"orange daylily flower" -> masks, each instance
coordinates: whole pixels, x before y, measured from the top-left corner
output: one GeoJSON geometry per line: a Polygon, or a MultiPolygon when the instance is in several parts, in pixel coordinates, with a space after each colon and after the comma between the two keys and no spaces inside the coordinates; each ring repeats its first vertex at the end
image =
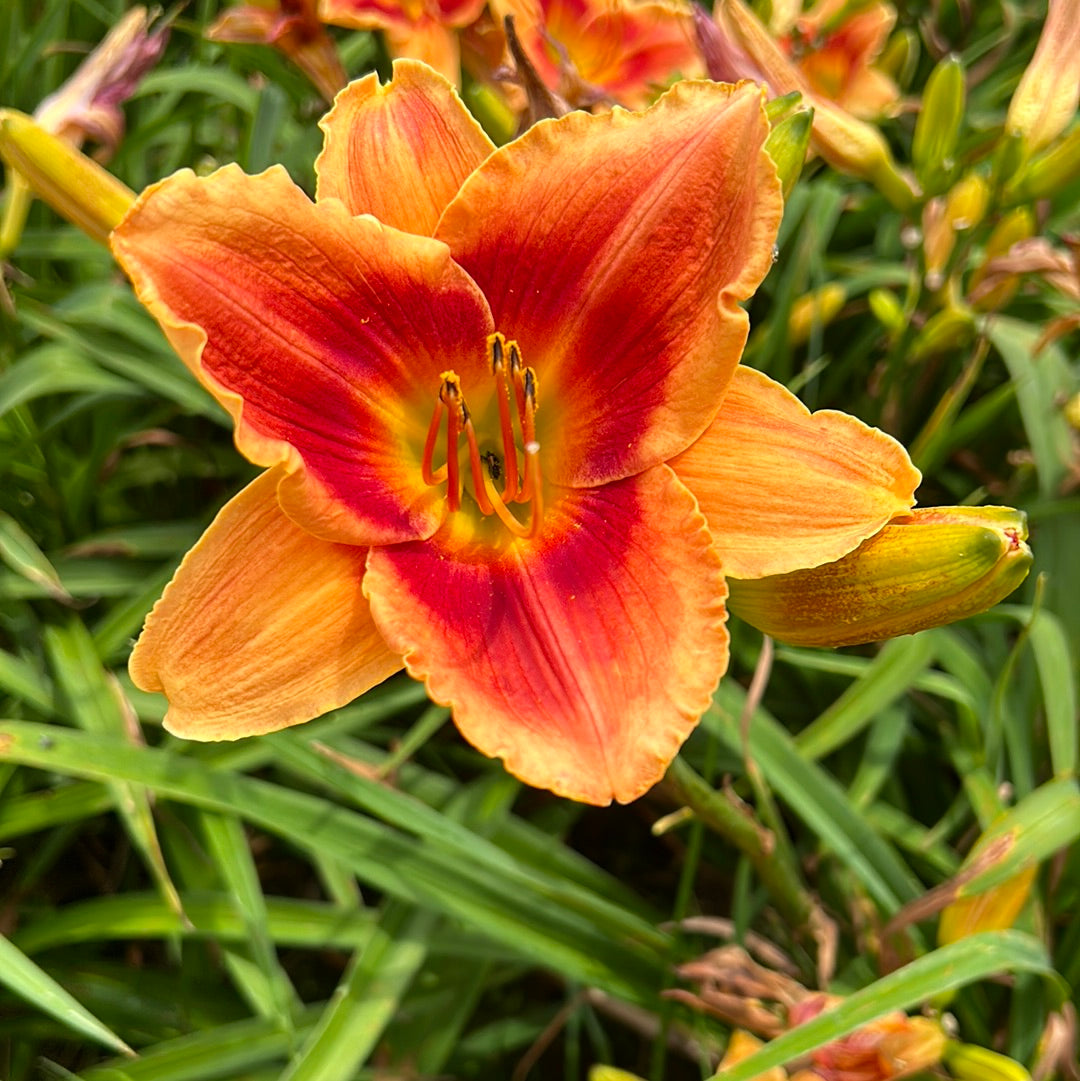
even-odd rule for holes
{"type": "Polygon", "coordinates": [[[643,107],[655,95],[657,87],[669,83],[673,77],[696,78],[705,73],[695,42],[692,8],[674,0],[493,0],[492,9],[499,22],[512,15],[518,37],[537,74],[548,88],[573,107],[615,102],[630,107],[643,107]]]}
{"type": "Polygon", "coordinates": [[[765,82],[772,93],[777,96],[798,92],[806,103],[814,107],[812,148],[837,170],[871,181],[897,207],[906,210],[914,203],[915,193],[910,181],[899,169],[883,136],[876,128],[816,89],[802,69],[793,62],[770,31],[743,0],[716,0],[712,21],[698,19],[698,30],[711,77],[731,78],[729,65],[738,65],[738,76],[765,82]]]}
{"type": "Polygon", "coordinates": [[[216,41],[268,45],[277,49],[301,69],[327,102],[332,102],[336,94],[347,83],[347,77],[333,41],[327,33],[316,8],[316,0],[250,0],[250,2],[226,10],[206,32],[206,37],[216,41]]]}
{"type": "MultiPolygon", "coordinates": [[[[814,1068],[806,1073],[805,1081],[818,1078],[822,1081],[891,1081],[927,1071],[939,1063],[946,1048],[946,1035],[939,1021],[919,1016],[912,1017],[896,1010],[882,1016],[842,1038],[818,1048],[810,1054],[814,1068]]],[[[791,1009],[790,1018],[792,1025],[799,1025],[843,1000],[833,996],[817,993],[791,1009]]],[[[800,1081],[801,1072],[791,1080],[800,1081]]]]}
{"type": "Polygon", "coordinates": [[[634,799],[657,781],[705,709],[727,662],[724,572],[751,578],[838,559],[910,506],[920,476],[896,441],[840,412],[809,413],[784,387],[738,364],[749,326],[742,306],[768,272],[781,212],[779,181],[763,146],[769,130],[758,87],[681,82],[646,112],[575,113],[539,124],[496,151],[446,81],[421,63],[399,61],[387,86],[368,76],[343,91],[327,118],[314,203],[277,167],[253,178],[230,165],[203,179],[184,171],[146,190],[112,236],[113,251],[182,358],[234,418],[238,449],[266,471],[227,505],[186,559],[149,617],[129,664],[137,686],[167,694],[169,730],[194,739],[232,738],[286,727],[346,703],[403,666],[452,712],[464,737],[527,782],[593,804],[634,799]]]}
{"type": "Polygon", "coordinates": [[[814,93],[835,103],[854,115],[866,119],[878,116],[897,106],[900,90],[892,79],[873,65],[884,47],[895,22],[896,15],[891,5],[881,2],[859,5],[849,12],[849,0],[818,0],[811,8],[782,26],[772,25],[781,46],[800,71],[814,93]]]}
{"type": "Polygon", "coordinates": [[[478,20],[485,6],[485,0],[319,0],[320,17],[326,22],[355,29],[377,29],[384,33],[388,50],[393,57],[415,59],[425,62],[452,82],[460,83],[460,45],[456,32],[478,20]]]}

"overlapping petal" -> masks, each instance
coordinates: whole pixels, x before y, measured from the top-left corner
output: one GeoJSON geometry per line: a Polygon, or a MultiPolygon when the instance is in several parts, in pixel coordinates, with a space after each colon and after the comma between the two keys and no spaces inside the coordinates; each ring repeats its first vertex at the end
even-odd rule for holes
{"type": "Polygon", "coordinates": [[[527,782],[587,802],[629,801],[656,782],[706,706],[726,663],[725,591],[718,561],[693,498],[664,465],[635,477],[598,488],[564,492],[549,510],[541,537],[535,541],[508,540],[499,547],[477,542],[449,526],[432,541],[372,549],[364,582],[375,620],[393,650],[403,653],[409,673],[425,681],[434,700],[452,705],[459,730],[483,753],[504,758],[507,768],[527,782]]]}
{"type": "Polygon", "coordinates": [[[455,30],[474,22],[484,9],[485,0],[320,0],[320,14],[325,21],[357,29],[381,29],[385,34],[391,56],[423,61],[450,80],[456,82],[460,79],[460,50],[455,30]]]}
{"type": "Polygon", "coordinates": [[[544,83],[573,104],[606,97],[629,107],[644,107],[655,92],[677,74],[689,79],[700,74],[701,64],[694,42],[691,9],[667,0],[494,0],[492,8],[499,21],[512,15],[520,42],[544,83]]]}
{"type": "Polygon", "coordinates": [[[373,623],[361,586],[366,549],[319,541],[296,526],[282,512],[275,497],[281,471],[272,470],[260,476],[224,507],[197,545],[188,553],[168,588],[151,613],[130,661],[131,678],[144,690],[164,692],[170,702],[165,727],[187,738],[210,740],[264,733],[311,719],[348,702],[402,667],[400,658],[389,651],[373,623]]]}
{"type": "Polygon", "coordinates": [[[710,423],[746,340],[747,318],[738,302],[750,296],[769,269],[782,204],[775,169],[762,148],[767,130],[759,88],[682,82],[645,113],[574,114],[539,124],[483,162],[448,207],[436,232],[486,294],[498,329],[521,342],[525,359],[539,374],[541,403],[537,426],[548,477],[566,485],[593,485],[635,474],[685,448],[710,423]]]}
{"type": "Polygon", "coordinates": [[[384,31],[388,52],[394,58],[411,58],[426,64],[449,80],[458,83],[461,78],[460,46],[457,31],[444,25],[434,16],[425,14],[416,21],[405,25],[393,25],[384,31]]]}
{"type": "Polygon", "coordinates": [[[844,413],[825,409],[813,414],[787,389],[754,369],[740,368],[730,385],[721,410],[702,438],[670,465],[700,501],[728,577],[754,578],[812,567],[839,559],[882,528],[890,519],[910,511],[921,476],[900,444],[889,436],[844,413]]]}
{"type": "Polygon", "coordinates": [[[439,373],[448,368],[488,378],[482,342],[492,326],[485,301],[442,244],[385,227],[370,217],[352,218],[336,199],[313,205],[279,167],[255,178],[229,166],[203,180],[185,171],[147,190],[112,236],[113,249],[147,308],[159,319],[176,350],[236,419],[236,445],[251,461],[264,466],[283,464],[289,474],[279,495],[288,513],[313,533],[326,539],[361,544],[386,543],[432,535],[445,513],[440,492],[423,484],[418,462],[439,373]]]}
{"type": "Polygon", "coordinates": [[[336,99],[334,107],[320,123],[325,135],[325,146],[315,164],[318,177],[317,199],[339,198],[353,214],[371,214],[387,225],[421,235],[432,235],[442,213],[467,177],[495,147],[464,106],[451,84],[420,62],[401,60],[394,63],[393,81],[381,86],[375,73],[353,83],[336,99]]]}

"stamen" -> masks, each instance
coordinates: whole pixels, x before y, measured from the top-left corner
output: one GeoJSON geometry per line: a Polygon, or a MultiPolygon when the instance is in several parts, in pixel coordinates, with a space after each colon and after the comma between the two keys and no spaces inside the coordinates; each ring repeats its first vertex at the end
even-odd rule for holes
{"type": "Polygon", "coordinates": [[[422,458],[422,475],[426,484],[447,483],[447,510],[452,513],[461,508],[464,491],[459,451],[460,435],[465,434],[473,495],[480,511],[484,516],[494,514],[516,537],[531,538],[538,534],[543,516],[543,487],[535,422],[538,383],[534,369],[523,367],[517,342],[507,342],[500,333],[488,337],[493,374],[496,378],[503,457],[494,450],[482,451],[456,372],[443,372],[438,397],[425,440],[422,458]],[[447,416],[446,464],[435,470],[433,461],[444,412],[447,416]],[[511,401],[516,405],[524,450],[524,461],[519,469],[511,408],[511,401]],[[528,522],[522,523],[508,507],[510,502],[531,503],[528,522]],[[495,483],[500,477],[505,463],[507,478],[502,495],[498,493],[495,483]]]}
{"type": "MultiPolygon", "coordinates": [[[[493,514],[493,504],[488,495],[484,481],[488,474],[483,468],[477,440],[471,418],[463,404],[463,413],[465,414],[464,429],[468,443],[470,468],[474,493],[481,512],[485,515],[493,514]]],[[[496,496],[495,503],[502,503],[501,499],[496,496]]]]}
{"type": "Polygon", "coordinates": [[[535,536],[538,532],[543,516],[543,487],[540,460],[540,445],[534,439],[526,443],[525,452],[526,485],[530,488],[531,498],[530,536],[535,536]]]}
{"type": "Polygon", "coordinates": [[[447,469],[445,465],[436,470],[432,469],[435,444],[437,440],[445,407],[441,399],[441,393],[436,403],[425,441],[422,460],[422,477],[426,485],[440,485],[447,475],[447,469]]]}
{"type": "Polygon", "coordinates": [[[510,379],[513,386],[514,394],[519,420],[524,417],[525,401],[521,356],[516,341],[511,341],[508,345],[509,357],[510,379]]]}
{"type": "MultiPolygon", "coordinates": [[[[532,472],[529,468],[529,446],[535,446],[538,453],[539,445],[536,440],[535,423],[535,414],[537,407],[537,382],[534,370],[530,367],[524,369],[522,382],[523,402],[521,421],[523,440],[526,450],[525,477],[515,501],[525,503],[533,499],[539,490],[532,472]]],[[[537,467],[540,460],[536,457],[537,467]]]]}
{"type": "MultiPolygon", "coordinates": [[[[506,467],[506,479],[501,498],[503,502],[512,501],[517,495],[519,484],[518,463],[510,411],[510,389],[507,378],[504,357],[504,337],[497,333],[488,338],[492,359],[492,368],[495,379],[504,462],[506,467]]],[[[517,356],[517,347],[514,343],[511,348],[511,356],[517,356]]]]}
{"type": "MultiPolygon", "coordinates": [[[[498,518],[514,535],[523,538],[534,538],[539,531],[542,518],[542,503],[539,496],[532,502],[530,517],[528,524],[521,523],[501,500],[490,477],[485,473],[482,478],[485,491],[498,518]]],[[[536,477],[535,484],[538,493],[540,491],[539,462],[539,444],[533,443],[526,448],[526,470],[527,478],[535,473],[536,477]]]]}
{"type": "Polygon", "coordinates": [[[465,412],[460,390],[460,382],[455,373],[443,373],[443,384],[440,390],[440,399],[447,408],[448,416],[447,451],[447,470],[448,490],[447,494],[448,508],[451,513],[455,512],[460,508],[461,496],[461,487],[457,447],[465,412]]]}

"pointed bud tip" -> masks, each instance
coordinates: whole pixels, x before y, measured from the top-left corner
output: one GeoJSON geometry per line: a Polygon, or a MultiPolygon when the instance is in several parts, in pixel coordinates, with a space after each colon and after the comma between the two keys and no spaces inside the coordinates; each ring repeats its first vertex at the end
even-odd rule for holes
{"type": "Polygon", "coordinates": [[[1024,514],[1004,507],[954,508],[921,509],[892,522],[843,559],[814,568],[755,580],[729,580],[729,607],[736,615],[773,637],[790,644],[812,646],[844,646],[876,641],[951,623],[987,610],[1014,590],[1028,574],[1032,559],[1024,514]]]}

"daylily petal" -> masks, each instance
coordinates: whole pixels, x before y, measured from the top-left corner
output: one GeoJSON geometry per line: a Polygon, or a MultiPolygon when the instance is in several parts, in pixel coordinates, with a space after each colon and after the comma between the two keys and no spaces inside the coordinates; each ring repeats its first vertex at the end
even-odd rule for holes
{"type": "Polygon", "coordinates": [[[436,18],[426,13],[419,19],[406,25],[393,25],[384,31],[388,50],[391,56],[397,58],[409,58],[425,63],[448,80],[458,84],[461,78],[460,49],[456,31],[444,25],[436,18]]]}
{"type": "Polygon", "coordinates": [[[388,229],[370,217],[352,218],[335,199],[314,206],[279,167],[252,178],[231,165],[202,180],[185,171],[147,190],[112,236],[113,251],[180,355],[235,418],[238,449],[258,465],[284,464],[289,475],[279,495],[290,516],[324,539],[361,544],[388,543],[431,535],[442,521],[443,495],[423,483],[418,463],[441,371],[449,368],[490,380],[483,346],[491,323],[484,299],[440,243],[388,229]]]}
{"type": "Polygon", "coordinates": [[[635,799],[657,781],[706,707],[727,660],[723,580],[703,520],[687,490],[662,465],[630,479],[595,488],[565,492],[548,511],[539,540],[506,542],[499,549],[454,532],[451,524],[431,541],[372,549],[364,584],[376,623],[393,649],[402,651],[409,673],[425,681],[432,699],[454,706],[454,719],[464,736],[485,754],[502,757],[510,771],[529,783],[581,801],[602,804],[635,799]]]}
{"type": "Polygon", "coordinates": [[[381,86],[375,73],[353,83],[337,97],[334,107],[320,123],[325,135],[325,147],[316,162],[317,199],[340,198],[354,215],[367,213],[396,228],[422,235],[431,235],[445,207],[457,193],[466,177],[495,149],[448,81],[417,61],[399,60],[395,62],[393,80],[381,86]]]}
{"type": "Polygon", "coordinates": [[[892,518],[910,511],[921,476],[900,444],[889,436],[844,413],[830,410],[812,413],[784,387],[753,369],[739,368],[714,423],[692,447],[669,464],[700,501],[728,577],[753,578],[816,566],[839,559],[878,531],[892,518]]]}
{"type": "Polygon", "coordinates": [[[143,690],[165,692],[170,702],[164,725],[177,735],[200,740],[229,739],[272,731],[313,718],[348,702],[401,668],[400,657],[390,652],[373,623],[360,587],[367,549],[318,541],[291,522],[281,511],[275,494],[282,473],[275,469],[262,474],[223,508],[197,545],[188,554],[150,615],[130,660],[131,679],[143,690]]]}
{"type": "Polygon", "coordinates": [[[355,29],[385,29],[391,26],[405,26],[423,12],[424,4],[419,0],[346,0],[318,0],[318,10],[320,18],[327,23],[355,29]]]}
{"type": "Polygon", "coordinates": [[[525,362],[537,370],[540,389],[538,440],[546,447],[545,474],[559,484],[593,485],[633,474],[685,448],[710,422],[746,340],[747,317],[738,302],[750,296],[769,268],[782,205],[775,169],[762,148],[768,131],[758,87],[683,82],[644,113],[573,114],[537,124],[513,143],[497,151],[466,181],[436,230],[488,297],[497,329],[520,342],[525,362]]]}

